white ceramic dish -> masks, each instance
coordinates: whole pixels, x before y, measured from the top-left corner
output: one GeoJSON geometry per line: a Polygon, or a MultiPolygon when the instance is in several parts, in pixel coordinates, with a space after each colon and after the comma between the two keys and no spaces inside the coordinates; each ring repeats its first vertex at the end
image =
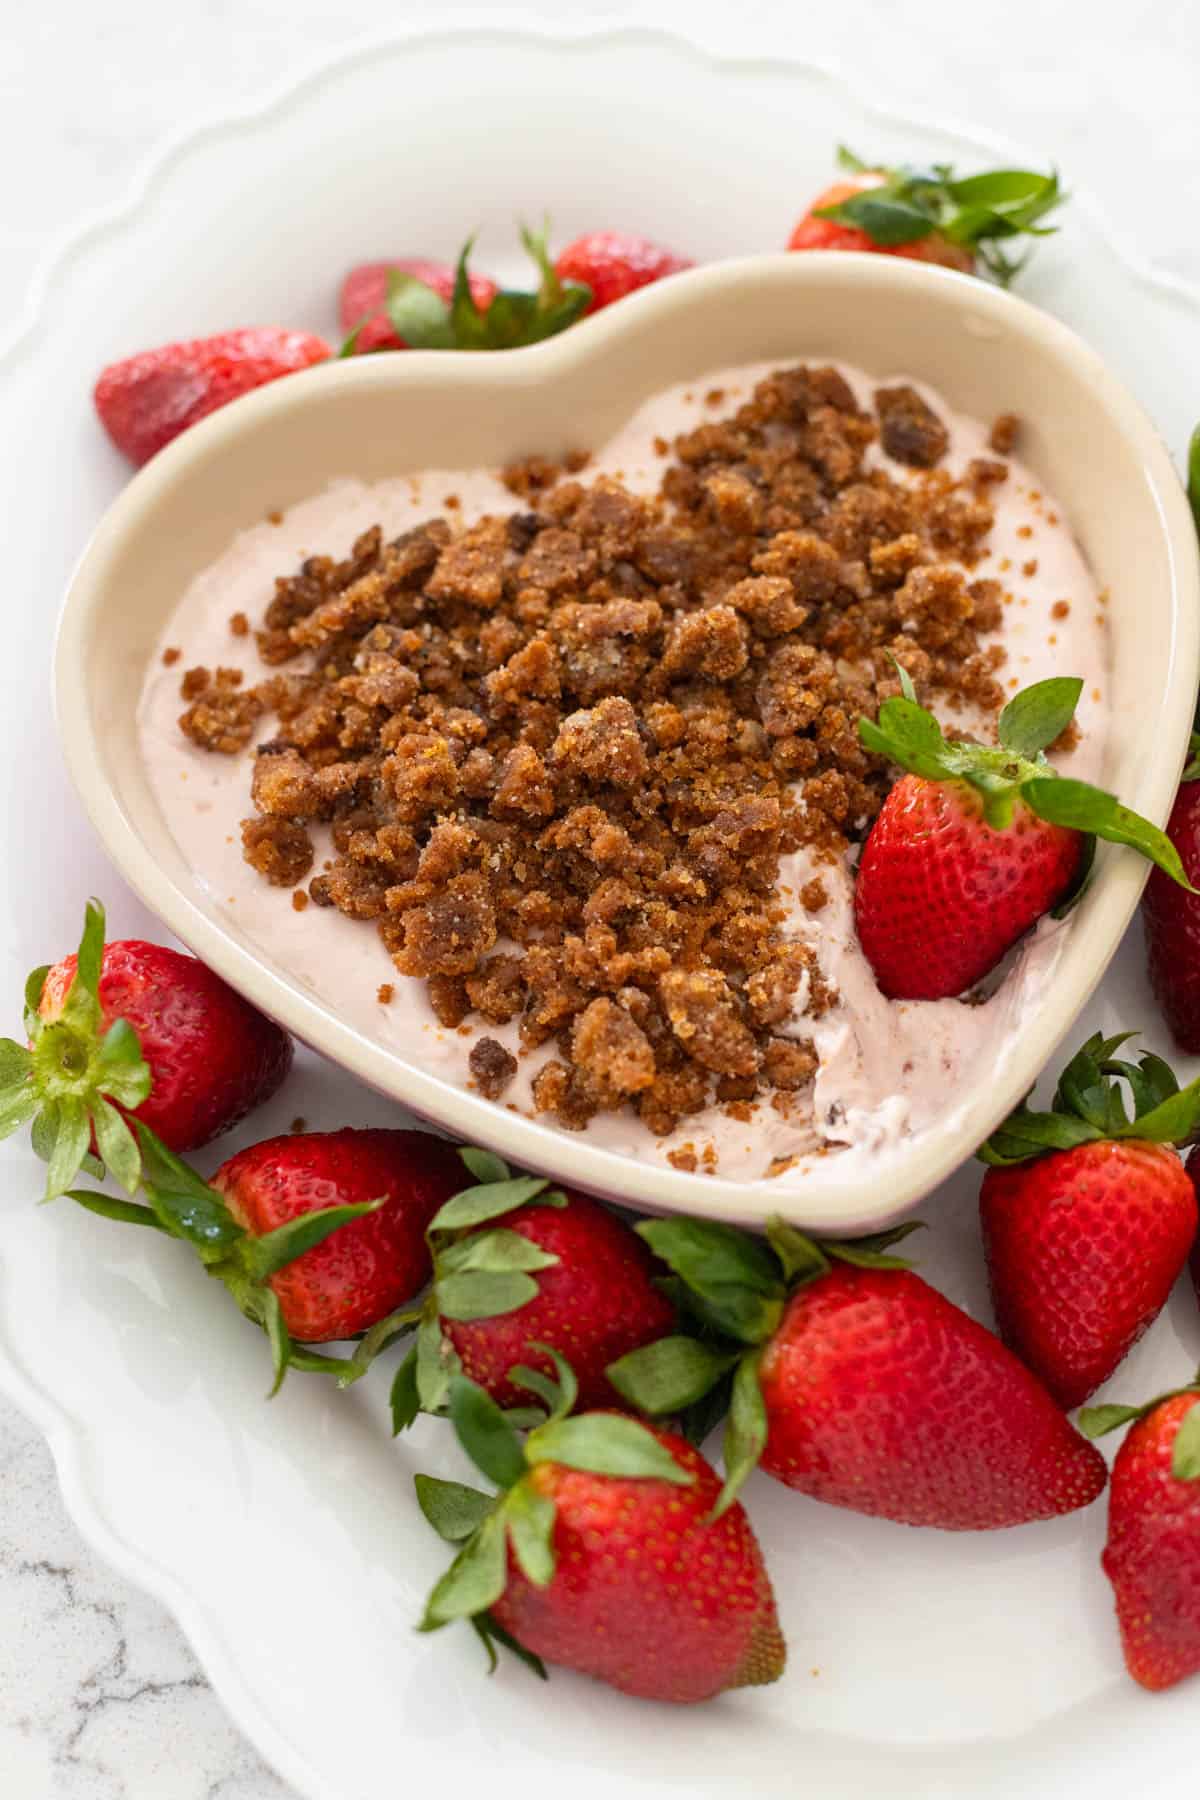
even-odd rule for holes
{"type": "MultiPolygon", "coordinates": [[[[418,1639],[410,1625],[443,1554],[411,1504],[410,1472],[464,1473],[442,1430],[428,1425],[400,1447],[387,1443],[381,1380],[341,1398],[299,1381],[267,1407],[261,1343],[174,1249],[60,1209],[34,1207],[39,1166],[15,1141],[0,1147],[0,1385],[49,1436],[71,1513],[102,1554],[175,1611],[236,1722],[306,1800],[357,1800],[392,1784],[521,1800],[540,1784],[569,1782],[575,1800],[661,1800],[670,1793],[904,1800],[1182,1800],[1193,1791],[1194,1687],[1151,1698],[1124,1677],[1099,1557],[1103,1511],[1012,1533],[947,1539],[821,1508],[758,1478],[749,1499],[777,1581],[793,1658],[784,1682],[684,1716],[630,1703],[561,1673],[546,1691],[515,1667],[487,1683],[467,1632],[418,1639]]],[[[216,122],[163,159],[120,215],[96,223],[54,262],[26,331],[0,359],[4,420],[0,468],[8,501],[1,803],[0,966],[11,1006],[27,969],[75,939],[83,895],[103,893],[116,935],[161,931],[100,853],[59,763],[44,685],[57,604],[79,548],[128,475],[91,420],[89,384],[102,360],[175,335],[276,316],[333,328],[329,273],[364,255],[419,246],[444,255],[482,217],[481,259],[509,236],[513,206],[546,201],[563,236],[615,220],[677,241],[701,258],[746,253],[784,240],[801,196],[823,183],[836,138],[891,159],[932,155],[976,166],[1037,156],[865,104],[860,89],[807,68],[708,56],[679,41],[637,32],[570,37],[493,32],[368,47],[315,74],[259,114],[216,122]],[[627,130],[614,138],[612,94],[625,95],[627,130]],[[397,166],[423,170],[398,198],[397,166]]],[[[1200,340],[1200,299],[1139,269],[1098,219],[1071,170],[1075,195],[1062,237],[1042,244],[1021,291],[1081,331],[1125,379],[1178,452],[1194,420],[1195,395],[1181,378],[1200,340]]],[[[988,1317],[974,1206],[977,1175],[968,1167],[926,1202],[922,1271],[976,1316],[988,1317]]],[[[306,1055],[284,1094],[211,1160],[304,1114],[314,1127],[397,1122],[396,1106],[306,1055]]],[[[1125,1398],[1171,1386],[1200,1362],[1200,1317],[1183,1290],[1111,1387],[1125,1398]]],[[[1072,1035],[1143,1025],[1161,1053],[1136,934],[1130,934],[1072,1035]]]]}
{"type": "Polygon", "coordinates": [[[404,355],[337,362],[261,390],[180,437],[132,481],[103,520],[74,576],[61,622],[56,661],[56,710],[67,763],[91,820],[119,870],[152,909],[209,964],[311,1046],[457,1136],[549,1174],[568,1166],[580,1185],[643,1208],[713,1212],[754,1225],[776,1209],[811,1229],[862,1230],[894,1218],[962,1162],[1033,1082],[1107,966],[1138,900],[1147,866],[1129,850],[1101,849],[1094,884],[1066,926],[1058,964],[1026,1027],[967,1093],[946,1096],[946,1119],[898,1149],[874,1192],[833,1154],[797,1181],[751,1182],[693,1174],[617,1153],[490,1103],[362,1033],[248,938],[183,858],[148,781],[135,727],[139,686],[169,614],[191,578],[244,528],[347,475],[371,482],[424,467],[467,468],[604,443],[656,391],[731,364],[829,358],[930,381],[955,408],[985,420],[1011,410],[1027,421],[1022,454],[1064,507],[1103,587],[1109,591],[1111,731],[1106,781],[1129,804],[1161,823],[1170,805],[1191,725],[1200,655],[1200,576],[1193,523],[1171,463],[1146,417],[1094,353],[1048,314],[976,280],[879,256],[776,256],[719,263],[654,287],[549,343],[505,356],[404,355]],[[1138,726],[1149,716],[1159,723],[1153,741],[1138,726]]]}

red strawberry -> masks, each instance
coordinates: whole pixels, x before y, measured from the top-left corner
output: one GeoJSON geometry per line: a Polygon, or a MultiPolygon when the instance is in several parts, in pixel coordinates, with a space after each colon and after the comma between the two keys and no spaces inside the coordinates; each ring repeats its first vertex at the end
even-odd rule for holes
{"type": "Polygon", "coordinates": [[[463,1180],[462,1164],[453,1145],[422,1130],[345,1129],[334,1132],[279,1136],[249,1147],[228,1160],[211,1180],[238,1224],[258,1238],[318,1209],[383,1201],[381,1208],[350,1223],[269,1278],[291,1336],[305,1343],[349,1338],[367,1330],[420,1292],[430,1276],[430,1258],[424,1234],[433,1216],[463,1180]]]}
{"type": "Polygon", "coordinates": [[[693,261],[643,237],[628,233],[599,231],[585,234],[568,245],[556,258],[554,266],[561,281],[585,284],[591,291],[591,299],[585,311],[594,313],[646,285],[695,266],[693,261]]]}
{"type": "Polygon", "coordinates": [[[733,1367],[732,1397],[725,1445],[727,1500],[756,1463],[785,1484],[820,1500],[903,1523],[952,1530],[1001,1528],[1069,1512],[1092,1502],[1105,1484],[1104,1460],[1070,1425],[1034,1376],[991,1334],[880,1247],[897,1236],[845,1245],[817,1244],[777,1219],[768,1223],[769,1245],[708,1221],[659,1220],[637,1228],[691,1291],[704,1326],[729,1334],[726,1346],[670,1338],[624,1359],[609,1374],[627,1399],[651,1412],[669,1412],[696,1402],[733,1367]]]}
{"type": "Polygon", "coordinates": [[[174,1151],[195,1149],[223,1132],[277,1091],[292,1063],[292,1039],[195,958],[156,944],[131,939],[104,946],[104,911],[96,901],[89,903],[79,953],[31,974],[26,993],[26,1030],[31,1048],[10,1045],[11,1070],[0,1073],[0,1132],[35,1116],[35,1142],[50,1162],[48,1197],[69,1188],[91,1146],[131,1194],[138,1184],[138,1152],[125,1118],[142,1120],[174,1151]]]}
{"type": "Polygon", "coordinates": [[[483,1183],[454,1196],[432,1222],[429,1235],[434,1248],[434,1284],[423,1310],[417,1344],[398,1376],[394,1397],[397,1428],[411,1422],[418,1408],[435,1412],[444,1405],[451,1372],[464,1372],[505,1409],[529,1404],[529,1389],[510,1375],[520,1365],[546,1377],[553,1373],[552,1352],[570,1360],[584,1407],[610,1405],[618,1398],[605,1375],[607,1364],[671,1331],[675,1310],[654,1281],[655,1261],[634,1230],[597,1202],[571,1190],[558,1190],[539,1177],[512,1177],[505,1163],[489,1153],[466,1149],[462,1158],[483,1183]]]}
{"type": "Polygon", "coordinates": [[[1108,1536],[1101,1563],[1113,1586],[1125,1661],[1132,1678],[1153,1692],[1165,1689],[1200,1671],[1200,1387],[1195,1386],[1138,1408],[1108,1405],[1087,1410],[1080,1421],[1094,1436],[1136,1420],[1118,1452],[1111,1476],[1108,1536]]]}
{"type": "MultiPolygon", "coordinates": [[[[1164,1018],[1180,1048],[1192,1054],[1200,1053],[1200,896],[1188,892],[1156,870],[1151,873],[1143,895],[1142,908],[1150,983],[1164,1018]]],[[[1190,882],[1200,881],[1200,735],[1192,735],[1192,759],[1184,772],[1167,826],[1167,836],[1176,849],[1190,882]]]]}
{"type": "MultiPolygon", "coordinates": [[[[391,261],[364,263],[353,268],[344,279],[339,295],[339,321],[343,332],[348,334],[360,327],[354,345],[354,354],[378,350],[407,348],[407,343],[398,336],[384,310],[388,292],[389,275],[393,272],[413,276],[449,304],[454,294],[455,270],[450,264],[415,258],[398,258],[391,261]]],[[[480,312],[486,312],[497,292],[497,284],[486,276],[470,273],[470,291],[480,312]]]]}
{"type": "Polygon", "coordinates": [[[471,1617],[488,1647],[496,1638],[540,1665],[540,1658],[578,1670],[635,1696],[677,1703],[697,1703],[733,1688],[774,1682],[783,1671],[786,1652],[762,1555],[742,1507],[735,1504],[714,1517],[721,1483],[701,1455],[680,1437],[610,1412],[564,1416],[575,1400],[569,1368],[562,1364],[564,1390],[556,1413],[522,1444],[493,1401],[461,1376],[453,1381],[449,1407],[462,1443],[501,1490],[496,1496],[418,1475],[418,1496],[425,1514],[447,1540],[465,1545],[430,1597],[422,1628],[433,1630],[456,1618],[471,1617]]]}
{"type": "Polygon", "coordinates": [[[1072,720],[1083,682],[1066,676],[1037,683],[1014,696],[998,718],[998,748],[946,740],[933,716],[917,705],[911,680],[901,669],[902,694],[882,703],[877,724],[859,720],[860,739],[871,752],[910,771],[889,793],[863,848],[856,881],[855,913],[860,943],[883,994],[895,999],[936,999],[958,995],[977,983],[1043,915],[1065,899],[1090,862],[1089,838],[1102,837],[1133,846],[1177,881],[1186,882],[1177,852],[1162,832],[1095,787],[1059,776],[1043,754],[1072,720]]]}
{"type": "Polygon", "coordinates": [[[1040,223],[1062,201],[1056,175],[1044,176],[1030,171],[998,170],[958,180],[949,166],[872,168],[843,147],[837,160],[854,178],[835,184],[820,194],[796,226],[787,244],[790,250],[830,249],[876,252],[936,264],[967,273],[975,272],[978,263],[999,282],[1006,285],[1024,264],[1009,260],[1002,246],[1020,234],[1044,235],[1053,228],[1040,223]]]}
{"type": "Polygon", "coordinates": [[[271,381],[327,360],[332,354],[329,344],[311,333],[274,327],[236,329],[203,339],[175,343],[115,362],[101,372],[93,397],[101,421],[116,447],[139,467],[188,427],[240,396],[271,381]]]}
{"type": "Polygon", "coordinates": [[[934,229],[914,241],[887,245],[878,242],[863,228],[841,223],[834,217],[824,215],[828,209],[839,208],[859,195],[883,185],[885,178],[879,175],[834,184],[822,192],[794,228],[787,244],[789,250],[832,250],[872,252],[935,264],[967,273],[974,272],[975,256],[968,248],[949,242],[942,233],[934,229]]]}
{"type": "Polygon", "coordinates": [[[342,320],[349,332],[340,352],[342,356],[387,348],[497,350],[529,345],[559,333],[580,317],[590,299],[590,289],[560,279],[549,259],[544,235],[522,228],[522,244],[539,270],[536,290],[499,289],[487,278],[474,276],[467,266],[473,239],[464,246],[454,271],[445,265],[416,260],[362,265],[351,271],[343,285],[340,302],[342,320]]]}
{"type": "Polygon", "coordinates": [[[429,1260],[424,1234],[428,1221],[462,1179],[459,1157],[450,1144],[423,1132],[345,1129],[334,1133],[284,1135],[253,1146],[230,1158],[208,1185],[141,1123],[135,1125],[145,1206],[74,1188],[68,1196],[96,1215],[152,1228],[192,1245],[209,1275],[223,1282],[244,1315],[265,1330],[271,1345],[277,1390],[289,1367],[334,1374],[345,1387],[362,1375],[377,1349],[401,1330],[394,1310],[413,1298],[428,1278],[429,1260]],[[354,1359],[330,1358],[302,1348],[304,1344],[345,1338],[368,1332],[354,1359]]]}
{"type": "Polygon", "coordinates": [[[1156,1057],[1145,1055],[1137,1066],[1112,1060],[1123,1038],[1094,1036],[1063,1071],[1052,1112],[1036,1113],[1022,1105],[979,1153],[991,1166],[983,1183],[979,1205],[999,1335],[1038,1376],[1064,1410],[1078,1406],[1108,1378],[1161,1311],[1197,1237],[1198,1211],[1195,1190],[1176,1152],[1165,1146],[1189,1134],[1200,1116],[1200,1081],[1181,1094],[1172,1072],[1156,1057]],[[1129,1079],[1136,1115],[1130,1121],[1117,1083],[1129,1079]]]}

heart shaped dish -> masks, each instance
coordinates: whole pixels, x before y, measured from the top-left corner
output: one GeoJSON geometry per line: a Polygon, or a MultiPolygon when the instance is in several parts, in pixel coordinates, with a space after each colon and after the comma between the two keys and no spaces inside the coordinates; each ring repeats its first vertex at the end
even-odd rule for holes
{"type": "MultiPolygon", "coordinates": [[[[344,556],[349,542],[322,542],[311,498],[334,485],[460,474],[463,497],[479,491],[479,475],[522,459],[610,447],[629,418],[675,387],[694,427],[715,416],[714,373],[834,362],[867,373],[872,383],[917,383],[960,417],[985,422],[1013,413],[1022,421],[1011,485],[1043,521],[1019,568],[996,547],[979,569],[994,615],[1010,569],[1005,603],[1016,621],[1041,558],[1043,600],[1050,567],[1081,571],[1092,668],[1060,666],[1059,641],[1026,613],[1026,641],[999,671],[1008,688],[1039,673],[1089,674],[1082,721],[1088,774],[1160,824],[1168,811],[1186,748],[1200,661],[1200,581],[1194,527],[1167,453],[1135,402],[1079,338],[1047,315],[977,280],[881,256],[760,256],[706,267],[642,291],[562,336],[528,350],[495,355],[408,353],[329,362],[220,410],[157,456],[130,484],[96,531],[70,586],[56,650],[56,708],[63,749],[88,815],[119,870],[174,933],[249,998],[318,1051],[460,1139],[648,1211],[701,1211],[752,1226],[779,1212],[803,1228],[840,1233],[880,1227],[927,1193],[971,1153],[1034,1080],[1068,1030],[1118,947],[1145,881],[1146,865],[1130,851],[1101,846],[1095,878],[1074,912],[1062,923],[1044,921],[986,1004],[885,1002],[868,981],[858,1019],[818,1039],[820,1065],[804,1125],[794,1081],[782,1105],[740,1098],[735,1082],[701,1115],[656,1136],[626,1104],[569,1135],[529,1105],[518,1083],[497,1102],[469,1084],[470,1033],[430,1012],[420,982],[395,975],[380,937],[368,925],[261,883],[244,865],[236,828],[249,810],[249,767],[234,793],[229,771],[243,761],[186,746],[176,730],[180,669],[163,669],[163,646],[216,662],[219,646],[200,632],[199,592],[208,591],[208,614],[240,612],[248,570],[257,606],[270,601],[273,578],[316,550],[344,556]],[[871,1106],[848,1108],[834,1079],[874,1065],[871,1106]],[[917,1067],[917,1100],[904,1087],[917,1067]]],[[[831,984],[846,995],[857,955],[847,907],[829,907],[842,958],[831,984]]],[[[355,532],[373,517],[360,484],[342,510],[355,532]]],[[[242,617],[232,624],[240,656],[257,654],[242,617]]],[[[446,505],[449,478],[420,502],[426,513],[446,505]]],[[[851,880],[848,858],[835,871],[844,898],[851,880]]]]}

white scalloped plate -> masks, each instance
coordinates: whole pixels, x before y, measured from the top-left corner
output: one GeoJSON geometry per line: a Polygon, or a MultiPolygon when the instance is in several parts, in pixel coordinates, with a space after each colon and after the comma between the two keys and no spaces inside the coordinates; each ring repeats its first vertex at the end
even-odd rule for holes
{"type": "MultiPolygon", "coordinates": [[[[73,1517],[105,1556],[175,1610],[233,1716],[286,1778],[312,1800],[341,1800],[436,1781],[510,1800],[567,1771],[577,1800],[731,1791],[773,1796],[885,1793],[897,1800],[1011,1800],[1026,1794],[1156,1800],[1192,1792],[1189,1691],[1151,1700],[1123,1677],[1099,1555],[1103,1512],[991,1537],[916,1533],[817,1506],[757,1477],[748,1496],[775,1575],[793,1660],[782,1683],[683,1714],[632,1702],[560,1672],[546,1691],[515,1665],[486,1682],[468,1632],[418,1639],[410,1625],[442,1556],[411,1502],[411,1472],[462,1468],[443,1431],[427,1422],[399,1447],[387,1437],[382,1379],[346,1397],[298,1377],[267,1407],[263,1345],[171,1244],[144,1243],[86,1216],[31,1205],[40,1173],[25,1149],[6,1145],[0,1261],[0,1384],[48,1433],[73,1517]]],[[[488,29],[374,45],[313,74],[258,113],[214,123],[168,150],[123,211],[88,226],[48,264],[26,324],[1,359],[10,527],[5,561],[7,646],[3,992],[15,1002],[25,970],[73,940],[85,893],[105,893],[117,934],[155,929],[95,849],[62,772],[49,721],[47,675],[54,614],[73,558],[125,473],[91,419],[89,384],[102,361],[143,345],[259,317],[330,328],[332,278],[360,255],[418,250],[446,254],[482,218],[481,262],[509,237],[512,213],[546,204],[563,235],[600,224],[646,229],[707,259],[782,243],[802,199],[826,178],[830,144],[843,137],[887,158],[936,154],[975,163],[1032,153],[870,107],[826,71],[719,56],[658,33],[549,34],[488,29]]],[[[1080,329],[1134,389],[1177,451],[1193,421],[1180,375],[1200,342],[1200,300],[1135,265],[1077,193],[1062,237],[1043,245],[1023,291],[1080,329]]],[[[987,1316],[969,1169],[927,1204],[939,1227],[922,1250],[922,1268],[969,1309],[987,1316]]],[[[395,1108],[305,1057],[284,1098],[253,1123],[256,1137],[303,1113],[314,1126],[395,1120],[395,1108]]],[[[1137,1395],[1179,1379],[1200,1357],[1200,1317],[1182,1291],[1116,1384],[1137,1395]]],[[[1122,951],[1080,1027],[1136,1025],[1152,1017],[1136,942],[1122,951]]]]}

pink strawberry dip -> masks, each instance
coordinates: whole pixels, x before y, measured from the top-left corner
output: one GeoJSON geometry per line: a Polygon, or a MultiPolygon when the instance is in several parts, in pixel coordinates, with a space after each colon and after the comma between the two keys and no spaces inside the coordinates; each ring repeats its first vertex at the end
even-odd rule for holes
{"type": "MultiPolygon", "coordinates": [[[[458,1085],[477,1085],[470,1052],[485,1037],[516,1061],[495,1103],[555,1122],[538,1096],[538,1076],[560,1053],[554,1039],[531,1045],[518,1017],[500,1023],[469,1016],[456,1026],[438,1020],[424,981],[399,972],[379,932],[335,907],[309,904],[304,888],[272,885],[244,858],[242,840],[255,747],[276,737],[279,728],[268,715],[257,721],[241,753],[212,754],[181,731],[181,672],[191,667],[239,671],[245,689],[271,675],[248,624],[261,619],[279,577],[312,556],[346,557],[359,535],[378,523],[389,540],[435,515],[446,515],[456,534],[489,515],[509,516],[528,507],[493,469],[426,470],[370,486],[345,478],[273,519],[249,526],[181,595],[147,673],[139,714],[141,753],[165,817],[199,888],[261,960],[406,1062],[458,1085]]],[[[812,1079],[779,1095],[720,1096],[657,1131],[634,1103],[604,1105],[576,1125],[597,1145],[631,1156],[792,1186],[831,1154],[877,1177],[893,1152],[917,1135],[951,1127],[957,1096],[980,1068],[999,1069],[1050,985],[1068,924],[1044,920],[971,1001],[891,1002],[882,996],[856,942],[852,909],[855,842],[831,857],[827,845],[805,842],[780,856],[775,896],[782,938],[813,953],[770,1042],[811,1048],[812,1079]]],[[[967,569],[971,582],[998,583],[998,623],[978,636],[982,652],[1002,650],[995,679],[1005,693],[1054,674],[1082,677],[1078,740],[1061,761],[1073,776],[1104,781],[1108,644],[1103,596],[1059,506],[1015,455],[996,456],[987,423],[956,414],[930,389],[901,375],[880,380],[843,366],[839,372],[866,413],[879,389],[915,395],[946,429],[939,479],[965,482],[973,470],[994,516],[967,569]]],[[[655,496],[663,483],[669,444],[744,400],[772,369],[765,365],[717,371],[656,396],[607,444],[594,448],[581,479],[585,487],[610,477],[634,495],[655,496]]],[[[863,480],[882,470],[898,485],[928,483],[928,466],[888,455],[886,430],[863,453],[863,480]]],[[[950,733],[987,735],[993,722],[985,713],[943,708],[935,692],[928,702],[950,733]]],[[[318,872],[332,855],[328,825],[309,825],[318,872]]]]}

